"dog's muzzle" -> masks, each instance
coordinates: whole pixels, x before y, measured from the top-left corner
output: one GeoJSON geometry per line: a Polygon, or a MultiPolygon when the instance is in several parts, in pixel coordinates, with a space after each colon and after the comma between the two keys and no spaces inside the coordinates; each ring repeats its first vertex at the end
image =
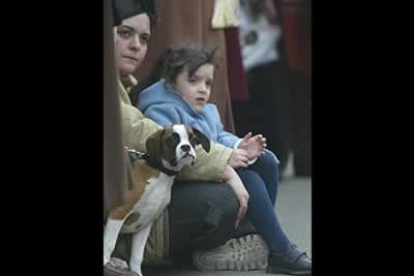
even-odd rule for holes
{"type": "Polygon", "coordinates": [[[188,152],[182,152],[181,156],[182,157],[178,158],[177,163],[188,164],[194,164],[196,158],[194,154],[190,151],[188,152]]]}

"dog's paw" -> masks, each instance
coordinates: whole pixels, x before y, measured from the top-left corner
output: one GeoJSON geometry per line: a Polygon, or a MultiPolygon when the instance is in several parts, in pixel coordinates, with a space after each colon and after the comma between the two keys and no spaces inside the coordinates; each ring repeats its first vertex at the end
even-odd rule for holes
{"type": "Polygon", "coordinates": [[[129,270],[129,267],[127,262],[123,260],[118,258],[112,257],[109,263],[110,263],[110,265],[118,269],[129,270]]]}

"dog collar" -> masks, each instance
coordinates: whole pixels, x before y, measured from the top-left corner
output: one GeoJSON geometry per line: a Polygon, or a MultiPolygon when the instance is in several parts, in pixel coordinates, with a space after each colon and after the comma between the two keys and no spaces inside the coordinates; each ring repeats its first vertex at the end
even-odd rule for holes
{"type": "Polygon", "coordinates": [[[148,153],[143,159],[152,167],[159,170],[169,176],[173,176],[178,174],[178,172],[176,171],[171,170],[166,168],[161,164],[152,162],[152,160],[149,155],[148,153]]]}
{"type": "Polygon", "coordinates": [[[179,173],[176,171],[174,171],[166,168],[160,164],[152,162],[152,159],[151,159],[149,154],[147,153],[139,152],[132,149],[128,149],[126,146],[127,151],[128,151],[131,163],[132,163],[138,160],[144,160],[152,167],[161,171],[169,176],[177,175],[179,173]]]}

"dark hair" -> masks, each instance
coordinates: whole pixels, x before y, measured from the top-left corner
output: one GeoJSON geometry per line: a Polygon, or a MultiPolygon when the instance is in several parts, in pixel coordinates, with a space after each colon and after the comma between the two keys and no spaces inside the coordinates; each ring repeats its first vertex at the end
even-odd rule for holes
{"type": "Polygon", "coordinates": [[[145,80],[141,80],[137,86],[133,88],[129,95],[132,103],[137,102],[139,93],[161,79],[163,77],[168,85],[173,85],[175,82],[178,75],[183,72],[184,69],[187,69],[190,77],[198,70],[198,68],[205,64],[214,64],[214,57],[218,47],[217,47],[212,50],[203,49],[199,44],[193,43],[185,43],[181,44],[175,45],[166,49],[156,61],[149,75],[145,80]]]}
{"type": "Polygon", "coordinates": [[[158,16],[156,11],[155,0],[112,0],[114,21],[114,26],[117,26],[121,24],[123,20],[134,16],[142,13],[146,13],[149,17],[151,30],[157,26],[158,22],[158,16]]]}
{"type": "Polygon", "coordinates": [[[174,84],[178,75],[184,71],[184,69],[187,69],[191,77],[202,65],[207,64],[214,64],[214,58],[217,48],[210,50],[204,49],[200,47],[200,45],[193,43],[185,43],[187,44],[176,45],[169,48],[164,52],[158,60],[154,69],[155,73],[155,78],[164,78],[168,84],[174,84]]]}

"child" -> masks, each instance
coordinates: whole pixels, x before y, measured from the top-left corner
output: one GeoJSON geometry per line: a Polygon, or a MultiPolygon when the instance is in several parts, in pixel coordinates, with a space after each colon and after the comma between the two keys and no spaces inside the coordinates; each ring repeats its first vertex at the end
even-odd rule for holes
{"type": "Polygon", "coordinates": [[[278,185],[278,161],[273,153],[266,149],[266,139],[259,134],[253,136],[251,132],[241,139],[231,133],[224,131],[216,105],[208,103],[214,78],[214,56],[215,50],[211,51],[201,49],[195,45],[185,45],[181,47],[168,49],[160,59],[156,68],[156,72],[161,79],[140,93],[138,100],[138,107],[147,116],[163,126],[180,123],[195,127],[204,133],[213,141],[241,151],[240,160],[246,164],[246,168],[236,170],[249,193],[250,199],[248,203],[247,216],[267,243],[270,252],[268,260],[267,273],[284,273],[294,275],[310,275],[312,264],[306,254],[298,250],[297,246],[291,243],[282,230],[274,211],[278,185]],[[258,158],[251,159],[249,153],[257,150],[262,151],[262,155],[258,158]]]}

